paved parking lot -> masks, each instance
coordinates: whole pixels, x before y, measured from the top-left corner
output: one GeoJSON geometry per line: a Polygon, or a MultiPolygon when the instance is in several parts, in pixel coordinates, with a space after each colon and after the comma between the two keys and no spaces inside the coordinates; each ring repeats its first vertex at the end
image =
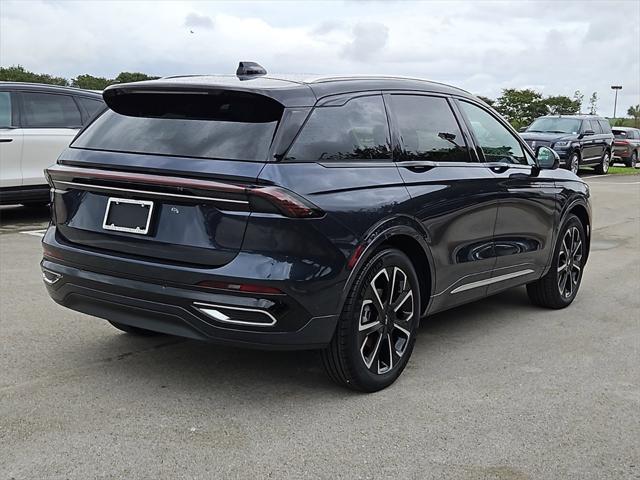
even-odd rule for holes
{"type": "Polygon", "coordinates": [[[63,309],[47,298],[39,273],[39,232],[45,224],[46,209],[2,208],[0,217],[0,479],[185,478],[306,478],[603,479],[640,478],[640,175],[588,178],[594,199],[594,228],[592,253],[577,301],[565,311],[549,311],[531,307],[522,288],[435,316],[422,325],[413,356],[400,380],[388,390],[366,396],[337,388],[324,376],[315,352],[265,352],[234,349],[168,337],[132,338],[95,319],[63,309]]]}

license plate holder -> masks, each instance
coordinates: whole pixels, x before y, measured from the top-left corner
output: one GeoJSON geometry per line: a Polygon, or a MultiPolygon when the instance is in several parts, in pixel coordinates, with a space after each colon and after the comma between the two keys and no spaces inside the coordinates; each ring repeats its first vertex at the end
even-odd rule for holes
{"type": "Polygon", "coordinates": [[[149,231],[154,204],[152,201],[110,197],[107,203],[102,227],[106,230],[146,235],[149,231]]]}

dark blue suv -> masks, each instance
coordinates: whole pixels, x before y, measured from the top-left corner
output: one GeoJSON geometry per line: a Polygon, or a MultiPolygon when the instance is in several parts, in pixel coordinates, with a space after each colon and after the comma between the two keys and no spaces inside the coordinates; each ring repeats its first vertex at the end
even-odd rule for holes
{"type": "Polygon", "coordinates": [[[111,86],[102,95],[109,109],[86,127],[47,173],[53,194],[53,218],[44,239],[43,277],[52,299],[68,308],[106,319],[119,329],[136,334],[162,333],[246,347],[322,350],[323,363],[333,380],[356,389],[373,392],[389,385],[400,375],[412,351],[421,317],[523,284],[534,303],[555,309],[569,305],[576,295],[590,248],[590,207],[588,186],[571,172],[557,169],[559,157],[546,146],[534,153],[502,118],[476,98],[459,89],[422,80],[390,77],[296,78],[243,74],[236,76],[190,76],[111,86]]]}

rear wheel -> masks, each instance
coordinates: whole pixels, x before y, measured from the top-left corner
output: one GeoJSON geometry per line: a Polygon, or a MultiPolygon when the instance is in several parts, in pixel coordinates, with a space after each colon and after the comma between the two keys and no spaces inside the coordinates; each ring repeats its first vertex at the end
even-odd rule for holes
{"type": "Polygon", "coordinates": [[[158,332],[157,332],[140,328],[112,321],[109,320],[109,323],[116,328],[122,331],[133,335],[142,336],[149,336],[162,335],[158,332]]]}
{"type": "Polygon", "coordinates": [[[386,249],[376,254],[365,266],[356,279],[348,296],[335,333],[330,345],[322,352],[323,365],[329,376],[339,384],[361,391],[372,392],[380,390],[392,384],[405,368],[414,346],[420,310],[420,296],[418,278],[411,262],[405,254],[396,249],[386,249]]]}
{"type": "Polygon", "coordinates": [[[569,170],[575,174],[578,174],[579,169],[580,165],[580,156],[577,152],[573,152],[570,156],[568,161],[567,163],[569,170]]]}
{"type": "Polygon", "coordinates": [[[527,285],[527,292],[530,299],[534,304],[549,308],[559,309],[567,306],[572,303],[578,291],[581,281],[583,269],[586,258],[586,237],[582,223],[575,215],[570,215],[562,228],[555,248],[552,265],[548,273],[537,281],[527,285]]]}
{"type": "Polygon", "coordinates": [[[610,164],[610,152],[606,150],[601,159],[601,162],[595,168],[596,173],[601,174],[605,174],[608,172],[610,164]]]}
{"type": "Polygon", "coordinates": [[[632,168],[636,168],[637,163],[638,153],[635,151],[634,151],[629,159],[630,160],[625,161],[625,165],[628,167],[632,168]]]}

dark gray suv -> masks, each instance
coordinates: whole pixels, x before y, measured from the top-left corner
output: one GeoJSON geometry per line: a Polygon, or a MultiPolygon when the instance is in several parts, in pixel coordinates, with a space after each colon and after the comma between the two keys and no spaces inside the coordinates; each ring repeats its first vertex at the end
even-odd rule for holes
{"type": "Polygon", "coordinates": [[[561,160],[561,165],[575,173],[583,166],[594,167],[597,173],[606,174],[610,166],[614,137],[609,122],[601,117],[590,115],[560,115],[538,117],[520,136],[534,149],[541,146],[548,146],[557,152],[561,160]]]}

